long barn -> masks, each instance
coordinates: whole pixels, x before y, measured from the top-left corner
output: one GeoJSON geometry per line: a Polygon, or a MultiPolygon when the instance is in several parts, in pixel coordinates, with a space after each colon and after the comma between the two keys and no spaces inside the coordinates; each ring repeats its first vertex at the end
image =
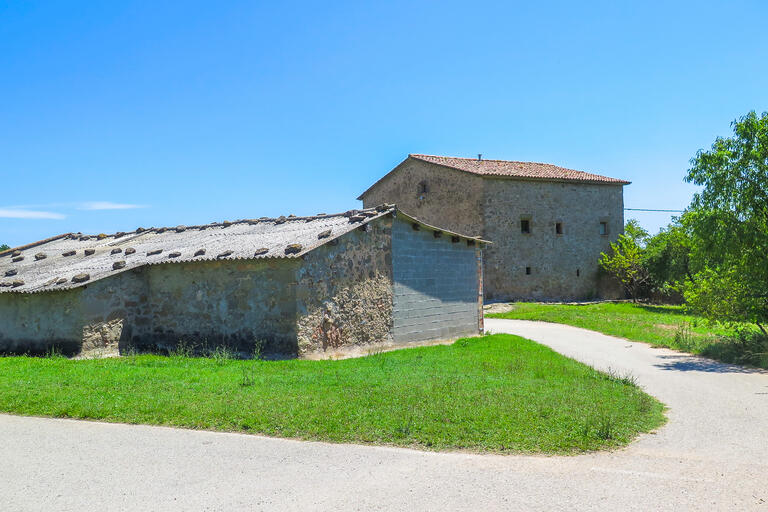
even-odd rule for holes
{"type": "Polygon", "coordinates": [[[331,349],[377,343],[404,343],[453,338],[482,332],[482,249],[486,241],[425,224],[389,205],[337,214],[297,217],[264,218],[195,226],[141,229],[124,233],[89,235],[69,233],[0,253],[0,353],[41,353],[55,346],[68,355],[117,354],[129,349],[171,351],[183,343],[200,350],[222,346],[246,356],[259,347],[264,353],[299,357],[331,349]]]}

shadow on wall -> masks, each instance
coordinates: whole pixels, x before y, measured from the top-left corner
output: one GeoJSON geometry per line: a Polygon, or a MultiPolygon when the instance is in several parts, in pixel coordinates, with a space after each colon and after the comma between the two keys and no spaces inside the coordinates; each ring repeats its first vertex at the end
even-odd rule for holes
{"type": "Polygon", "coordinates": [[[79,354],[81,350],[81,343],[78,341],[59,339],[51,340],[44,343],[34,340],[14,340],[0,339],[0,356],[19,356],[23,355],[36,357],[47,356],[54,354],[59,354],[68,357],[73,357],[79,354]]]}
{"type": "Polygon", "coordinates": [[[170,333],[157,333],[150,337],[143,338],[135,337],[119,349],[121,355],[133,353],[168,355],[180,355],[194,357],[208,357],[226,353],[227,357],[242,359],[260,358],[269,359],[292,359],[297,357],[298,349],[296,338],[273,339],[255,336],[248,332],[230,335],[194,336],[188,336],[180,338],[170,333]]]}
{"type": "Polygon", "coordinates": [[[130,325],[123,329],[121,324],[121,330],[107,337],[104,331],[90,326],[83,331],[90,331],[80,340],[54,339],[43,342],[36,340],[14,340],[0,339],[0,356],[20,356],[45,357],[56,355],[72,358],[93,358],[137,354],[182,355],[192,357],[207,357],[224,354],[232,358],[248,359],[253,358],[278,359],[296,358],[298,350],[296,339],[289,336],[278,340],[267,337],[259,337],[250,332],[244,332],[225,336],[219,335],[206,336],[198,335],[179,336],[172,333],[157,332],[150,336],[132,336],[130,325]]]}

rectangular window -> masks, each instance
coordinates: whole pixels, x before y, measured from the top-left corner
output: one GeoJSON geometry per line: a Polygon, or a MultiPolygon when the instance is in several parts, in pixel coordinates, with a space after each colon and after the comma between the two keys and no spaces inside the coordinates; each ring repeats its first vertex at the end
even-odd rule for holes
{"type": "Polygon", "coordinates": [[[608,223],[604,221],[600,222],[600,226],[599,230],[601,236],[602,234],[603,236],[608,235],[608,223]]]}
{"type": "Polygon", "coordinates": [[[555,225],[555,233],[559,235],[562,235],[563,233],[563,227],[561,222],[556,222],[555,225]]]}
{"type": "Polygon", "coordinates": [[[521,233],[526,234],[530,234],[531,231],[530,226],[530,219],[521,219],[520,223],[521,229],[521,233]]]}
{"type": "Polygon", "coordinates": [[[525,270],[526,275],[530,275],[531,273],[531,267],[526,267],[525,270]]]}

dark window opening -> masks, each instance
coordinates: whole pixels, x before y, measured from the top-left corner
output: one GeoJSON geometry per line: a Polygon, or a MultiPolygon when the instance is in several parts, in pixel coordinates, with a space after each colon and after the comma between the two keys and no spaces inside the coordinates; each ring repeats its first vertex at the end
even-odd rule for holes
{"type": "Polygon", "coordinates": [[[451,239],[452,243],[458,243],[460,240],[460,238],[456,236],[452,236],[451,239]]]}
{"type": "Polygon", "coordinates": [[[427,181],[423,181],[418,184],[417,192],[418,191],[417,195],[419,200],[422,201],[426,198],[426,194],[428,193],[428,186],[426,182],[427,181]]]}
{"type": "Polygon", "coordinates": [[[562,224],[561,222],[557,222],[556,224],[555,222],[555,230],[556,234],[560,235],[563,234],[563,229],[562,224]]]}
{"type": "Polygon", "coordinates": [[[521,225],[520,223],[521,229],[521,233],[526,234],[530,234],[531,230],[530,229],[530,220],[528,219],[521,219],[521,225]]]}
{"type": "Polygon", "coordinates": [[[469,246],[473,246],[475,245],[475,241],[473,240],[467,240],[467,245],[469,246]]]}
{"type": "Polygon", "coordinates": [[[576,274],[577,277],[581,276],[580,275],[580,269],[577,269],[576,274]]]}
{"type": "Polygon", "coordinates": [[[442,232],[440,231],[434,231],[433,234],[434,238],[440,238],[442,236],[442,232]]]}
{"type": "Polygon", "coordinates": [[[531,273],[531,267],[526,267],[525,270],[526,275],[530,275],[531,273]]]}
{"type": "Polygon", "coordinates": [[[418,231],[420,228],[419,224],[417,223],[413,223],[412,226],[413,230],[418,231]]]}
{"type": "Polygon", "coordinates": [[[607,235],[608,233],[608,223],[606,222],[600,222],[600,230],[599,228],[600,235],[607,235]]]}

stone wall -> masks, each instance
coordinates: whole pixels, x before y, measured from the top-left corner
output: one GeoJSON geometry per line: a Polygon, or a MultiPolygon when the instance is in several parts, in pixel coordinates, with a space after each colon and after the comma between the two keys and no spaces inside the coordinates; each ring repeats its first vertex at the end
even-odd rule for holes
{"type": "Polygon", "coordinates": [[[0,293],[0,352],[38,354],[47,352],[53,347],[68,355],[113,355],[130,344],[130,334],[142,309],[142,301],[146,299],[146,283],[142,270],[124,272],[106,280],[102,280],[71,290],[32,294],[0,293]]]}
{"type": "Polygon", "coordinates": [[[297,272],[297,327],[298,353],[303,354],[345,347],[392,342],[392,283],[391,240],[393,217],[387,216],[364,225],[365,231],[354,230],[305,255],[303,263],[297,272]]]}
{"type": "Polygon", "coordinates": [[[611,297],[613,290],[601,289],[598,277],[598,260],[600,253],[609,249],[609,245],[623,230],[623,191],[621,186],[485,178],[483,207],[485,222],[483,237],[493,242],[484,252],[484,278],[485,296],[490,300],[509,300],[520,299],[553,300],[611,297]],[[529,221],[530,233],[526,234],[521,232],[521,218],[529,221]],[[608,230],[606,235],[600,235],[600,222],[607,222],[608,230]],[[556,222],[561,224],[562,234],[556,234],[556,222]]]}
{"type": "Polygon", "coordinates": [[[18,294],[8,293],[0,294],[0,353],[44,353],[54,344],[71,354],[78,352],[81,344],[82,325],[79,308],[80,289],[76,290],[52,292],[45,294],[18,294]]]}
{"type": "Polygon", "coordinates": [[[468,245],[466,240],[455,241],[448,234],[436,238],[434,231],[422,228],[416,230],[411,223],[399,221],[393,225],[392,258],[394,290],[393,338],[397,343],[438,339],[450,339],[462,336],[475,335],[480,331],[479,306],[478,248],[468,245]]]}
{"type": "Polygon", "coordinates": [[[426,223],[462,234],[473,236],[481,235],[483,227],[482,211],[483,199],[483,179],[478,176],[453,170],[430,163],[408,159],[393,172],[388,175],[378,184],[363,196],[364,208],[374,207],[384,203],[396,203],[398,209],[426,223]]]}
{"type": "Polygon", "coordinates": [[[258,344],[265,353],[295,355],[297,351],[295,325],[296,312],[295,299],[295,272],[299,265],[299,261],[286,259],[211,261],[167,264],[144,267],[147,273],[148,297],[144,307],[148,314],[137,332],[132,333],[131,340],[138,349],[174,349],[181,341],[202,351],[217,346],[225,346],[243,356],[251,355],[258,344]]]}

